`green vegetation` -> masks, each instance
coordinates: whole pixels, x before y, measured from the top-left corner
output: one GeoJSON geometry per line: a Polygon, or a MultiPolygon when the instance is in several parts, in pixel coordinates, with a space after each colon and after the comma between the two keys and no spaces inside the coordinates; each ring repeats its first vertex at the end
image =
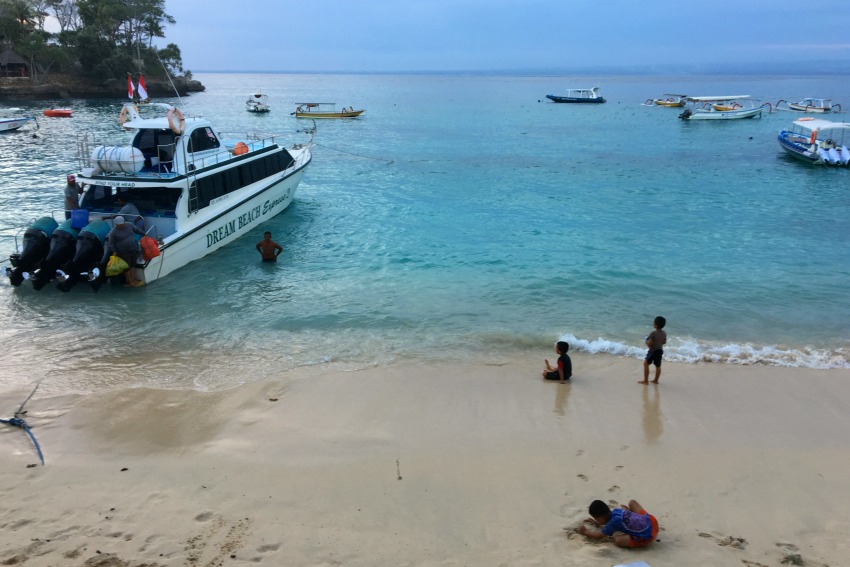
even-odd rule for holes
{"type": "Polygon", "coordinates": [[[28,61],[31,81],[36,84],[47,81],[49,74],[71,75],[96,82],[123,78],[128,72],[143,73],[152,80],[165,78],[164,66],[170,75],[191,78],[191,72],[183,69],[180,48],[174,44],[169,44],[163,49],[155,48],[154,38],[164,38],[164,25],[176,23],[174,19],[164,11],[165,0],[0,0],[0,51],[10,49],[28,61]]]}

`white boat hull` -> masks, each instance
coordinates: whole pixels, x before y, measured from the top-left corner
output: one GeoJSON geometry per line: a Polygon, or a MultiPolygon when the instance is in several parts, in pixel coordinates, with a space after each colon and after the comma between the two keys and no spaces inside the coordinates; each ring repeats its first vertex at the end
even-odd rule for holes
{"type": "Polygon", "coordinates": [[[761,117],[764,108],[759,107],[752,109],[746,109],[726,111],[706,110],[697,109],[691,115],[683,119],[692,120],[727,120],[744,119],[757,117],[761,117]]]}
{"type": "Polygon", "coordinates": [[[196,225],[190,232],[183,234],[176,234],[168,239],[160,248],[160,256],[154,258],[143,268],[137,268],[137,278],[148,284],[173,272],[193,261],[201,258],[236,240],[260,224],[269,220],[286,209],[293,200],[297,187],[303,177],[305,169],[303,167],[291,175],[271,181],[268,188],[237,204],[238,195],[233,194],[234,207],[224,214],[210,215],[208,220],[198,219],[196,225]]]}
{"type": "Polygon", "coordinates": [[[12,131],[16,130],[20,128],[29,122],[33,120],[33,118],[27,117],[19,117],[21,118],[16,118],[0,119],[0,132],[12,131]]]}

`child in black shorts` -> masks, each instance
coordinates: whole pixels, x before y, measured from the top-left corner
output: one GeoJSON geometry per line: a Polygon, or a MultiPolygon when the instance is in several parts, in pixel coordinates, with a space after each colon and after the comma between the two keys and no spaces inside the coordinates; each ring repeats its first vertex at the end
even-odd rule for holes
{"type": "Polygon", "coordinates": [[[552,367],[547,359],[544,360],[546,367],[541,376],[547,380],[558,380],[562,383],[571,378],[572,370],[571,359],[567,353],[569,349],[569,344],[564,341],[559,341],[556,345],[556,351],[559,355],[557,363],[557,369],[552,367]]]}

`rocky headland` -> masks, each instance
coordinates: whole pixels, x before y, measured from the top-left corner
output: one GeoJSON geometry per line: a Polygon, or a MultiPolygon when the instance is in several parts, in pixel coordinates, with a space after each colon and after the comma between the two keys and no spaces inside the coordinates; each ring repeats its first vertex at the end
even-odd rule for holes
{"type": "MultiPolygon", "coordinates": [[[[127,98],[127,78],[95,82],[77,77],[56,75],[36,84],[28,77],[0,78],[0,101],[16,101],[99,98],[127,98]]],[[[190,93],[204,91],[206,87],[197,80],[181,78],[175,78],[172,82],[149,79],[145,80],[148,94],[153,99],[178,95],[184,96],[190,93]]]]}

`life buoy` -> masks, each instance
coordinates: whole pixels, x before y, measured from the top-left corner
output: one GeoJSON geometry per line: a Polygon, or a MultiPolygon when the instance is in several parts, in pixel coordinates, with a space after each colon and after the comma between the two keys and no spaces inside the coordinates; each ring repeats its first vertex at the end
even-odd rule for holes
{"type": "Polygon", "coordinates": [[[168,123],[170,128],[175,134],[180,135],[185,131],[185,119],[182,113],[179,109],[173,107],[167,112],[168,123]],[[175,124],[174,118],[175,114],[177,118],[177,123],[175,124]]]}
{"type": "Polygon", "coordinates": [[[812,145],[814,145],[817,139],[818,134],[817,130],[813,130],[810,138],[809,143],[812,145]]]}

